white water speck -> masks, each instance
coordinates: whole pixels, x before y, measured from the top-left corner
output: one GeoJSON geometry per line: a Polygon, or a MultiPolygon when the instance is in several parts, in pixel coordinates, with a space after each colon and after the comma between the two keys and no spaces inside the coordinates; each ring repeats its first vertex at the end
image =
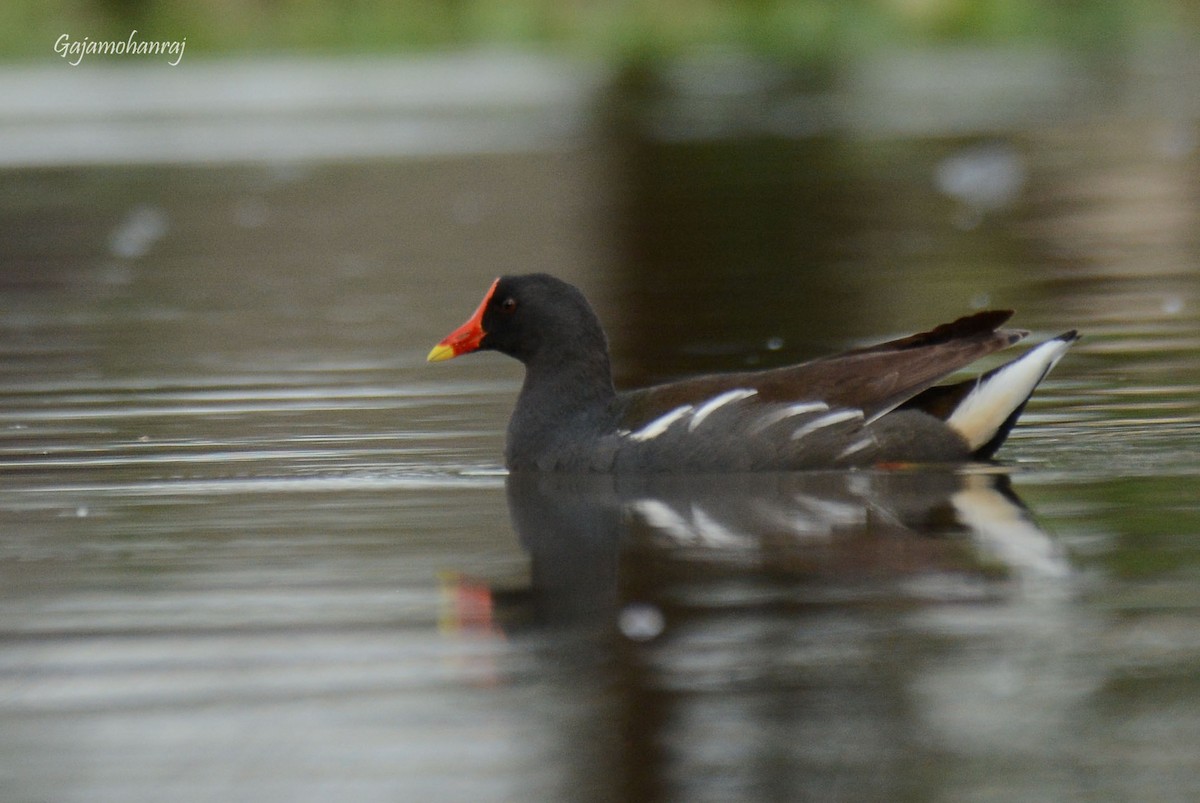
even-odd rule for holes
{"type": "Polygon", "coordinates": [[[110,251],[115,256],[127,259],[135,259],[146,255],[157,241],[164,237],[168,229],[168,218],[166,212],[159,207],[148,205],[139,205],[131,210],[110,235],[109,240],[110,251]]]}
{"type": "Polygon", "coordinates": [[[665,628],[665,618],[659,607],[645,603],[632,603],[625,606],[618,615],[618,627],[622,634],[633,641],[648,641],[660,635],[665,628]]]}

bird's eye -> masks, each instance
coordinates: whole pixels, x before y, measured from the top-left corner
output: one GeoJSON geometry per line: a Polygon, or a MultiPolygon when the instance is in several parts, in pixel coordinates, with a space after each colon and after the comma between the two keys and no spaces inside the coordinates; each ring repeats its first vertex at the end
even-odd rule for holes
{"type": "Polygon", "coordinates": [[[517,300],[511,297],[506,297],[500,304],[499,310],[505,314],[511,314],[517,310],[517,300]]]}

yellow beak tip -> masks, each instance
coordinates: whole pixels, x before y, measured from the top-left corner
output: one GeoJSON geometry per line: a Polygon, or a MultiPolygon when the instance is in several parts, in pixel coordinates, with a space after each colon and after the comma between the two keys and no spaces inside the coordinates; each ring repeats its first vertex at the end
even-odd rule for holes
{"type": "Polygon", "coordinates": [[[444,344],[440,344],[433,347],[427,357],[427,362],[437,362],[447,360],[454,357],[455,353],[452,347],[444,344]]]}

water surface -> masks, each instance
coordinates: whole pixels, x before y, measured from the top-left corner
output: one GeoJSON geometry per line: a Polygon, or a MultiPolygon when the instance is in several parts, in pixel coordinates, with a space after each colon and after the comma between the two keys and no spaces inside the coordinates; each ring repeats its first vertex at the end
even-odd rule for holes
{"type": "Polygon", "coordinates": [[[817,114],[802,128],[805,97],[790,85],[751,83],[719,97],[631,104],[623,115],[606,98],[585,126],[516,148],[368,161],[8,168],[1,179],[0,586],[0,791],[6,800],[878,800],[1190,800],[1200,794],[1200,651],[1197,448],[1200,444],[1200,216],[1195,121],[1105,105],[1050,121],[1031,112],[999,130],[851,129],[817,114]],[[1079,327],[1086,336],[1049,377],[994,467],[756,478],[703,483],[524,486],[506,481],[499,458],[520,367],[492,354],[427,367],[424,353],[469,313],[497,273],[550,270],[582,284],[608,326],[622,383],[785,363],[929,326],[983,306],[1013,307],[1034,340],[1079,327]],[[736,127],[699,124],[732,117],[723,104],[792,111],[744,117],[736,127]]]}

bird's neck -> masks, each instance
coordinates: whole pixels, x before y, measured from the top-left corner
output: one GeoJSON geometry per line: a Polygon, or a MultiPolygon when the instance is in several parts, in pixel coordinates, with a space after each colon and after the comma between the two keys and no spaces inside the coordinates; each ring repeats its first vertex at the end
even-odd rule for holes
{"type": "Polygon", "coordinates": [[[525,377],[518,402],[518,406],[532,406],[550,415],[562,416],[593,408],[606,408],[616,396],[607,349],[579,350],[575,354],[558,351],[527,363],[525,377]]]}
{"type": "Polygon", "coordinates": [[[582,446],[581,436],[602,434],[613,409],[616,396],[609,357],[606,350],[594,350],[572,354],[557,352],[545,359],[532,360],[526,364],[525,378],[508,429],[508,460],[510,467],[517,463],[540,462],[548,456],[567,449],[573,445],[582,446]]]}

